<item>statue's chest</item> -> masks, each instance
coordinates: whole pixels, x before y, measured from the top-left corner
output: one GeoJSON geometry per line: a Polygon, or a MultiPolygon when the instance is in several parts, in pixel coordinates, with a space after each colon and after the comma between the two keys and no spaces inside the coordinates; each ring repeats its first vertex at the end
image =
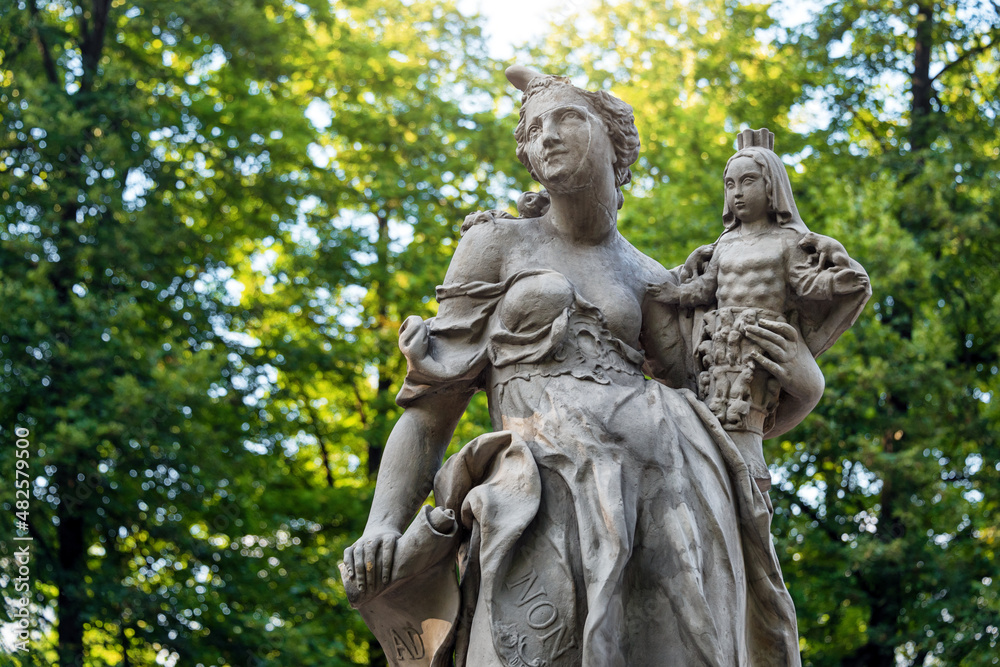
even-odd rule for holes
{"type": "Polygon", "coordinates": [[[511,275],[522,270],[543,269],[555,271],[566,277],[581,297],[601,310],[612,334],[633,346],[637,346],[641,320],[641,306],[637,296],[622,274],[620,260],[599,248],[583,251],[560,248],[551,243],[522,249],[508,258],[506,274],[511,275]]]}
{"type": "Polygon", "coordinates": [[[786,247],[782,241],[773,237],[761,236],[760,237],[740,239],[720,246],[717,251],[717,258],[721,275],[737,277],[742,276],[753,276],[757,278],[771,277],[775,278],[784,277],[786,270],[786,247]]]}

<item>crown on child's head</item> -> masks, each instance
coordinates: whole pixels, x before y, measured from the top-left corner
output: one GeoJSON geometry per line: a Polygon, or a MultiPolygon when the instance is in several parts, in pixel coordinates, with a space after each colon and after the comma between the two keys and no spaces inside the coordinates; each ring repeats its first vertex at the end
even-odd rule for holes
{"type": "Polygon", "coordinates": [[[768,149],[773,151],[774,143],[774,134],[770,132],[767,128],[762,128],[757,130],[745,129],[737,135],[737,150],[742,150],[754,146],[768,149]]]}

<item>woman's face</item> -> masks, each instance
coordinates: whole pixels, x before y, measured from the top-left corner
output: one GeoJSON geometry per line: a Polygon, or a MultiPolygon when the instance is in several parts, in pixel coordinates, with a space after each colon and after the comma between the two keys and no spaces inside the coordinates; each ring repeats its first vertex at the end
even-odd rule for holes
{"type": "Polygon", "coordinates": [[[614,150],[603,123],[589,108],[582,97],[573,94],[572,89],[559,87],[553,91],[545,91],[529,101],[525,111],[525,147],[531,165],[540,183],[550,191],[567,193],[581,189],[597,179],[594,170],[604,169],[613,174],[614,150]]]}

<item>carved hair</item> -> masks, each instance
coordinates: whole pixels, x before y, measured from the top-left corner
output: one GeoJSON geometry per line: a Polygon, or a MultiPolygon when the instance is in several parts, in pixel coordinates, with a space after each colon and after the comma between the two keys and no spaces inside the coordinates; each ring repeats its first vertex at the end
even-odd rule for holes
{"type": "Polygon", "coordinates": [[[528,156],[526,147],[527,131],[525,124],[525,109],[530,99],[539,93],[557,86],[567,86],[583,98],[592,111],[602,122],[608,134],[615,152],[614,171],[616,185],[618,189],[618,209],[622,207],[624,200],[621,187],[631,181],[630,165],[635,162],[639,153],[640,143],[631,106],[619,99],[604,91],[591,92],[574,86],[567,77],[547,75],[539,75],[531,79],[524,90],[518,124],[515,130],[515,137],[517,144],[517,157],[537,182],[537,176],[528,156]]]}

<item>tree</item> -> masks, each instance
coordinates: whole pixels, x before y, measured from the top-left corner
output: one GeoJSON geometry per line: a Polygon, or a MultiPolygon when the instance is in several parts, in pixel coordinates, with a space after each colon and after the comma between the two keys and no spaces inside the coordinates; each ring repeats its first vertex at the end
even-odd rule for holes
{"type": "Polygon", "coordinates": [[[267,515],[262,491],[283,467],[270,430],[254,407],[268,392],[267,367],[256,362],[253,342],[230,333],[243,312],[226,278],[251,259],[244,251],[297,216],[299,199],[319,185],[305,151],[315,132],[300,111],[308,101],[309,24],[328,20],[323,3],[290,8],[282,3],[234,3],[225,13],[209,5],[184,6],[161,2],[38,3],[28,0],[5,17],[2,166],[4,327],[1,342],[4,428],[20,424],[34,432],[32,534],[36,550],[35,599],[40,663],[93,664],[109,659],[147,663],[161,650],[187,662],[246,664],[248,656],[266,657],[271,650],[267,628],[281,621],[277,607],[267,604],[279,566],[255,567],[254,577],[244,576],[263,546],[280,549],[308,528],[289,528],[281,513],[267,515]],[[279,67],[284,50],[305,56],[279,67]],[[46,609],[55,613],[54,627],[47,628],[46,609]]]}
{"type": "MultiPolygon", "coordinates": [[[[3,15],[0,49],[0,217],[0,287],[6,300],[0,341],[3,438],[20,426],[31,432],[31,533],[34,549],[34,664],[151,664],[157,653],[185,664],[352,664],[368,659],[364,627],[343,599],[336,564],[345,545],[360,532],[367,507],[367,473],[356,474],[358,419],[380,424],[390,417],[381,373],[378,395],[367,381],[389,356],[383,345],[396,311],[426,312],[392,293],[392,282],[443,276],[445,251],[466,211],[443,202],[454,191],[471,191],[501,126],[447,101],[482,84],[482,70],[463,74],[461,54],[479,38],[463,16],[440,4],[410,3],[404,11],[374,2],[344,4],[238,1],[225,5],[113,0],[48,3],[24,0],[3,15]],[[385,231],[420,220],[410,252],[396,251],[385,231]],[[378,319],[379,340],[367,338],[351,314],[378,319]],[[351,209],[381,215],[376,235],[351,209]],[[330,125],[318,128],[307,116],[319,119],[329,106],[330,125]],[[446,61],[455,68],[446,76],[434,68],[446,61]],[[374,95],[393,107],[373,107],[374,95]],[[371,360],[358,361],[358,343],[371,360]]],[[[3,525],[0,564],[11,565],[11,527],[3,525]]],[[[13,485],[3,484],[3,509],[13,511],[13,485]]],[[[14,467],[14,448],[2,449],[0,465],[14,467]]]]}
{"type": "Polygon", "coordinates": [[[823,223],[819,230],[854,236],[855,252],[873,276],[874,303],[862,321],[825,360],[829,390],[816,416],[795,434],[803,443],[785,442],[780,525],[793,563],[791,573],[810,665],[994,664],[1000,606],[994,583],[997,472],[1000,468],[993,394],[997,386],[996,253],[998,246],[996,179],[997,48],[1000,20],[996,6],[983,3],[924,3],[835,2],[786,38],[787,49],[804,58],[807,94],[827,107],[831,122],[810,134],[816,153],[804,162],[804,210],[823,223]]]}

